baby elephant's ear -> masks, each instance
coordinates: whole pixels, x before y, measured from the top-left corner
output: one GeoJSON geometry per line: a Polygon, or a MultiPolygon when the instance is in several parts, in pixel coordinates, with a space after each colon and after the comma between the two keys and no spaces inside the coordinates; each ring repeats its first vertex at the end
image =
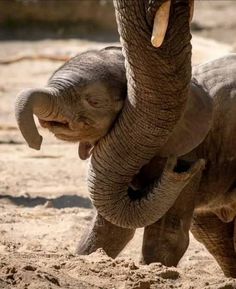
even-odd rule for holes
{"type": "Polygon", "coordinates": [[[81,160],[85,160],[89,158],[92,152],[92,149],[93,147],[90,143],[86,142],[81,142],[79,143],[78,154],[81,160]]]}

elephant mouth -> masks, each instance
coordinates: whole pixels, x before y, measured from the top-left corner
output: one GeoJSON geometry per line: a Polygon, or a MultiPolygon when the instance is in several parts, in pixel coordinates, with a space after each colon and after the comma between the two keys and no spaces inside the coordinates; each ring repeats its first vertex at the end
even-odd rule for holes
{"type": "Polygon", "coordinates": [[[58,139],[70,142],[85,142],[93,144],[97,143],[100,138],[98,135],[94,134],[90,135],[92,134],[85,133],[78,131],[67,130],[65,131],[56,131],[50,130],[54,135],[58,139]]]}
{"type": "Polygon", "coordinates": [[[58,128],[65,129],[69,129],[69,123],[66,121],[50,121],[39,118],[38,117],[39,122],[41,126],[41,127],[49,129],[49,130],[56,127],[58,128]]]}
{"type": "Polygon", "coordinates": [[[71,142],[76,143],[82,140],[81,139],[81,138],[77,136],[69,136],[65,134],[60,134],[54,133],[55,137],[61,140],[71,142]]]}
{"type": "Polygon", "coordinates": [[[48,129],[51,133],[53,133],[55,137],[61,140],[62,140],[70,142],[78,142],[82,139],[77,135],[77,132],[76,131],[72,131],[69,126],[69,123],[65,121],[66,122],[52,121],[48,121],[40,119],[39,118],[39,122],[42,128],[48,129]]]}
{"type": "Polygon", "coordinates": [[[79,127],[72,129],[70,123],[66,121],[52,121],[44,120],[39,118],[39,122],[42,128],[43,128],[47,129],[52,133],[59,139],[67,141],[78,142],[82,141],[85,142],[95,143],[106,135],[108,130],[106,127],[104,128],[95,127],[90,125],[88,125],[84,128],[79,127]]]}
{"type": "Polygon", "coordinates": [[[88,126],[87,124],[86,128],[80,128],[77,125],[77,129],[71,129],[70,123],[66,121],[50,120],[44,120],[39,118],[39,122],[42,127],[49,130],[57,139],[67,142],[74,143],[79,143],[78,154],[81,160],[85,160],[89,158],[92,153],[94,148],[100,139],[106,135],[108,131],[108,126],[102,127],[103,128],[88,126]]]}

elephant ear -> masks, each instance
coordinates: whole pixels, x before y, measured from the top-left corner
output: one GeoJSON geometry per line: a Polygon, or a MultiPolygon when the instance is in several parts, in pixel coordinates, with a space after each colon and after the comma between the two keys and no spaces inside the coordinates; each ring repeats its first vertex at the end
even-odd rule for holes
{"type": "Polygon", "coordinates": [[[81,160],[85,160],[89,158],[92,152],[93,145],[88,142],[81,142],[79,143],[78,154],[81,160]]]}
{"type": "Polygon", "coordinates": [[[188,153],[198,146],[205,138],[209,131],[211,127],[212,119],[212,113],[213,107],[212,100],[208,94],[198,85],[192,81],[190,88],[190,93],[188,101],[183,116],[174,129],[170,137],[167,142],[163,147],[161,153],[161,157],[166,157],[171,154],[178,156],[184,155],[188,153]]]}

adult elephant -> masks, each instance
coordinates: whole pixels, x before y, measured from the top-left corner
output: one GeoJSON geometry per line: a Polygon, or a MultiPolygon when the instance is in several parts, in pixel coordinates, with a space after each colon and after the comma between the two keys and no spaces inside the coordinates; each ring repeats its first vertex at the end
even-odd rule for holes
{"type": "MultiPolygon", "coordinates": [[[[117,226],[128,228],[135,228],[150,225],[161,217],[170,207],[176,199],[180,191],[192,177],[191,169],[188,177],[183,182],[183,174],[173,173],[174,165],[167,166],[160,183],[142,199],[128,188],[133,177],[152,157],[160,152],[182,115],[187,101],[191,74],[191,50],[189,25],[190,13],[189,0],[165,1],[148,1],[142,0],[134,1],[116,0],[115,4],[116,14],[123,52],[126,62],[126,70],[128,85],[128,97],[120,117],[111,133],[99,143],[94,152],[91,161],[89,183],[91,198],[100,215],[117,226]],[[168,186],[168,190],[162,189],[168,186]],[[159,47],[154,47],[152,43],[159,47]]],[[[175,155],[186,153],[189,148],[185,147],[174,152],[175,155]]],[[[173,154],[173,151],[165,151],[166,156],[173,154]]]]}
{"type": "MultiPolygon", "coordinates": [[[[195,204],[195,193],[200,191],[200,203],[210,204],[216,195],[215,191],[225,192],[234,190],[235,185],[232,152],[232,142],[223,141],[215,131],[219,130],[218,120],[225,109],[231,116],[233,112],[226,105],[222,111],[216,104],[213,119],[212,112],[196,108],[200,113],[200,121],[196,112],[194,98],[188,97],[191,66],[190,60],[191,54],[189,27],[189,2],[181,0],[169,2],[157,1],[144,2],[140,0],[136,2],[126,1],[116,1],[117,17],[126,61],[128,84],[128,99],[122,114],[113,130],[95,149],[91,160],[90,177],[89,181],[92,198],[99,213],[96,218],[92,229],[80,243],[79,253],[87,254],[102,246],[110,256],[115,257],[132,237],[136,227],[146,226],[144,236],[143,251],[144,263],[160,261],[167,265],[176,265],[188,244],[188,233],[195,204]],[[158,167],[154,161],[154,169],[160,170],[160,180],[148,191],[134,191],[128,187],[133,177],[154,155],[157,155],[158,167]],[[170,157],[163,171],[163,165],[171,153],[177,156],[184,156],[184,162],[176,165],[170,157]],[[152,43],[157,46],[161,46],[170,14],[169,24],[163,45],[157,49],[150,45],[151,31],[153,30],[152,43]],[[202,157],[209,160],[203,178],[200,174],[204,164],[197,159],[202,157]],[[209,115],[215,122],[209,135],[209,115]],[[226,168],[220,178],[223,182],[217,182],[222,167],[226,168]],[[152,22],[157,23],[152,30],[152,22]],[[222,144],[222,151],[218,145],[222,144]],[[156,9],[158,13],[154,17],[156,9]]],[[[33,113],[39,117],[60,126],[67,126],[59,116],[67,111],[60,111],[60,102],[64,103],[68,97],[74,105],[79,101],[73,82],[74,70],[70,71],[70,64],[68,70],[58,78],[56,73],[49,82],[50,92],[46,89],[25,91],[19,98],[16,109],[17,118],[22,132],[31,147],[40,148],[41,140],[33,121],[33,113]]],[[[223,206],[213,213],[205,210],[195,213],[193,227],[194,235],[205,244],[218,261],[227,276],[235,276],[236,260],[233,245],[233,224],[231,213],[228,217],[223,206]],[[218,220],[216,215],[223,220],[226,224],[218,220]]],[[[224,99],[230,96],[233,104],[233,81],[227,69],[224,74],[217,63],[206,67],[198,76],[199,85],[193,81],[192,89],[204,95],[204,88],[208,91],[211,97],[216,96],[224,99]],[[211,78],[208,74],[212,69],[216,77],[211,78]]],[[[218,199],[218,204],[232,204],[231,195],[229,199],[218,199]]],[[[226,141],[232,130],[222,128],[226,141]]]]}
{"type": "MultiPolygon", "coordinates": [[[[117,19],[126,64],[128,85],[128,100],[116,125],[108,137],[101,141],[94,151],[91,161],[90,176],[89,180],[91,196],[99,214],[97,216],[92,229],[80,244],[79,253],[88,253],[99,247],[103,247],[111,256],[115,257],[132,237],[134,232],[133,228],[145,226],[143,249],[143,262],[147,263],[160,261],[168,266],[176,265],[188,246],[188,234],[195,205],[195,193],[200,192],[197,204],[201,210],[196,210],[193,219],[192,231],[197,239],[202,242],[215,257],[226,276],[236,277],[236,258],[234,246],[234,211],[232,216],[228,216],[225,209],[220,207],[231,198],[235,189],[235,160],[232,142],[227,143],[228,135],[234,131],[234,124],[230,126],[231,130],[223,129],[225,139],[219,139],[216,130],[220,130],[221,110],[216,108],[214,115],[206,119],[205,126],[196,122],[190,112],[187,118],[192,121],[186,122],[182,116],[186,105],[191,73],[191,54],[189,24],[189,1],[171,1],[170,13],[166,13],[165,7],[168,11],[168,1],[131,1],[117,0],[115,3],[117,19]],[[199,163],[198,174],[193,173],[182,164],[181,169],[188,171],[189,179],[180,185],[183,174],[174,172],[173,166],[167,167],[162,174],[160,183],[143,197],[127,188],[132,178],[154,155],[167,157],[171,154],[181,156],[185,155],[189,159],[194,161],[202,156],[208,160],[207,167],[199,189],[199,180],[201,176],[201,167],[199,163]],[[160,15],[154,16],[158,10],[165,20],[170,18],[165,40],[160,48],[153,48],[150,43],[151,31],[156,32],[156,27],[151,28],[155,18],[159,23],[160,15]],[[220,205],[219,212],[210,210],[208,204],[213,205],[216,194],[227,196],[216,200],[220,205]],[[207,136],[212,118],[214,123],[212,132],[207,136]]],[[[207,82],[203,79],[208,74],[207,70],[199,76],[200,83],[218,98],[229,97],[229,93],[224,95],[222,87],[222,77],[215,66],[216,78],[207,82]]],[[[157,26],[158,40],[153,34],[153,43],[159,46],[161,42],[157,26]]],[[[227,78],[229,89],[233,87],[233,79],[227,78]]],[[[231,96],[233,103],[234,99],[234,89],[231,96]]],[[[227,109],[228,113],[232,114],[234,110],[227,109]]]]}
{"type": "MultiPolygon", "coordinates": [[[[178,198],[179,194],[187,188],[192,192],[198,184],[203,166],[200,160],[178,171],[176,165],[175,158],[191,150],[200,143],[201,139],[178,146],[173,151],[169,138],[176,126],[181,132],[181,119],[188,99],[191,76],[191,50],[189,25],[190,13],[190,4],[188,0],[159,1],[135,0],[116,0],[115,4],[118,26],[126,62],[128,86],[128,97],[121,115],[113,130],[96,146],[91,161],[89,183],[91,197],[98,212],[93,229],[80,244],[80,253],[88,253],[101,246],[105,249],[110,256],[115,257],[119,252],[132,237],[135,228],[151,225],[161,218],[170,208],[178,198]],[[149,191],[141,192],[134,191],[128,187],[133,177],[153,156],[159,154],[166,157],[175,154],[167,162],[160,181],[155,183],[149,191]],[[164,144],[167,149],[163,150],[164,144]]],[[[37,131],[33,118],[33,114],[49,121],[57,121],[60,106],[56,91],[52,89],[50,94],[45,90],[35,92],[29,91],[19,98],[16,107],[16,114],[21,131],[30,146],[39,149],[41,144],[41,138],[37,131]]],[[[64,90],[63,81],[67,91],[66,97],[73,97],[73,91],[69,89],[71,80],[64,75],[62,82],[56,84],[59,91],[64,90]]]]}
{"type": "MultiPolygon", "coordinates": [[[[128,97],[120,117],[111,133],[96,145],[91,161],[89,182],[91,197],[98,213],[91,228],[83,237],[78,247],[78,254],[89,254],[101,246],[111,258],[116,256],[132,238],[136,227],[145,227],[142,259],[143,263],[158,262],[171,266],[176,265],[186,250],[189,240],[188,235],[194,207],[194,195],[198,188],[204,162],[198,161],[190,167],[182,164],[178,167],[170,157],[163,171],[163,163],[154,163],[156,169],[161,171],[160,181],[147,191],[133,191],[129,186],[134,176],[155,154],[167,158],[172,154],[176,156],[184,155],[196,147],[205,138],[205,132],[195,132],[198,137],[193,140],[191,133],[183,142],[183,133],[185,133],[185,123],[182,118],[188,99],[191,76],[191,50],[189,24],[191,17],[191,7],[192,1],[185,0],[169,1],[148,1],[140,0],[134,1],[116,0],[115,4],[117,20],[126,67],[126,73],[128,85],[128,97]]],[[[150,174],[150,165],[147,170],[150,174]]]]}
{"type": "MultiPolygon", "coordinates": [[[[190,10],[189,0],[175,0],[171,1],[159,0],[154,1],[140,0],[135,1],[125,0],[116,0],[115,5],[118,25],[124,56],[125,54],[128,85],[128,97],[121,115],[112,132],[97,145],[91,160],[89,186],[92,200],[100,215],[110,222],[120,227],[129,228],[135,228],[150,225],[162,217],[173,204],[180,192],[202,168],[202,163],[198,162],[184,172],[174,172],[175,162],[172,158],[168,161],[160,182],[156,183],[152,189],[140,199],[140,194],[136,193],[129,189],[129,185],[133,177],[152,157],[160,152],[182,115],[187,101],[191,76],[191,38],[189,26],[190,10]]],[[[52,90],[49,95],[45,89],[35,93],[30,91],[18,100],[16,111],[18,122],[22,133],[31,147],[39,149],[41,144],[41,137],[38,133],[33,118],[33,113],[42,118],[53,121],[57,121],[58,112],[60,109],[56,89],[52,90]]],[[[188,145],[174,151],[165,151],[166,156],[173,154],[177,156],[186,152],[190,149],[188,145]]],[[[70,81],[65,81],[64,76],[63,81],[70,87],[70,81]]],[[[63,91],[63,86],[58,84],[58,89],[63,91]]],[[[68,93],[64,96],[68,97],[68,93]]]]}

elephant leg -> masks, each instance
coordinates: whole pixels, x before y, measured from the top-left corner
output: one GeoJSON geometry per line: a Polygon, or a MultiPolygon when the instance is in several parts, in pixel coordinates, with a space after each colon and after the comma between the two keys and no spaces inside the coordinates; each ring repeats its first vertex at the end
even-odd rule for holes
{"type": "Polygon", "coordinates": [[[236,254],[234,248],[234,222],[225,223],[220,220],[216,215],[211,212],[201,212],[199,213],[194,213],[193,222],[191,229],[191,231],[196,239],[200,242],[204,244],[207,249],[214,257],[223,271],[226,277],[231,277],[236,278],[236,254]]]}
{"type": "Polygon", "coordinates": [[[103,218],[101,215],[97,214],[91,227],[87,230],[84,233],[77,248],[76,253],[82,255],[87,255],[95,251],[99,248],[102,248],[106,253],[109,257],[115,258],[123,249],[132,238],[133,238],[135,231],[134,229],[130,229],[122,228],[112,224],[103,218]]]}
{"type": "Polygon", "coordinates": [[[183,190],[170,210],[157,222],[145,228],[144,232],[142,250],[141,263],[145,264],[149,264],[153,262],[160,262],[167,266],[176,266],[188,247],[189,243],[189,233],[195,202],[195,196],[199,186],[199,182],[201,177],[201,173],[198,173],[193,179],[183,190]]]}
{"type": "Polygon", "coordinates": [[[188,233],[190,225],[191,218],[179,218],[179,216],[167,214],[163,218],[154,224],[145,228],[143,239],[141,262],[143,264],[149,264],[155,262],[159,262],[169,267],[176,266],[188,247],[189,241],[189,235],[188,233]]]}

